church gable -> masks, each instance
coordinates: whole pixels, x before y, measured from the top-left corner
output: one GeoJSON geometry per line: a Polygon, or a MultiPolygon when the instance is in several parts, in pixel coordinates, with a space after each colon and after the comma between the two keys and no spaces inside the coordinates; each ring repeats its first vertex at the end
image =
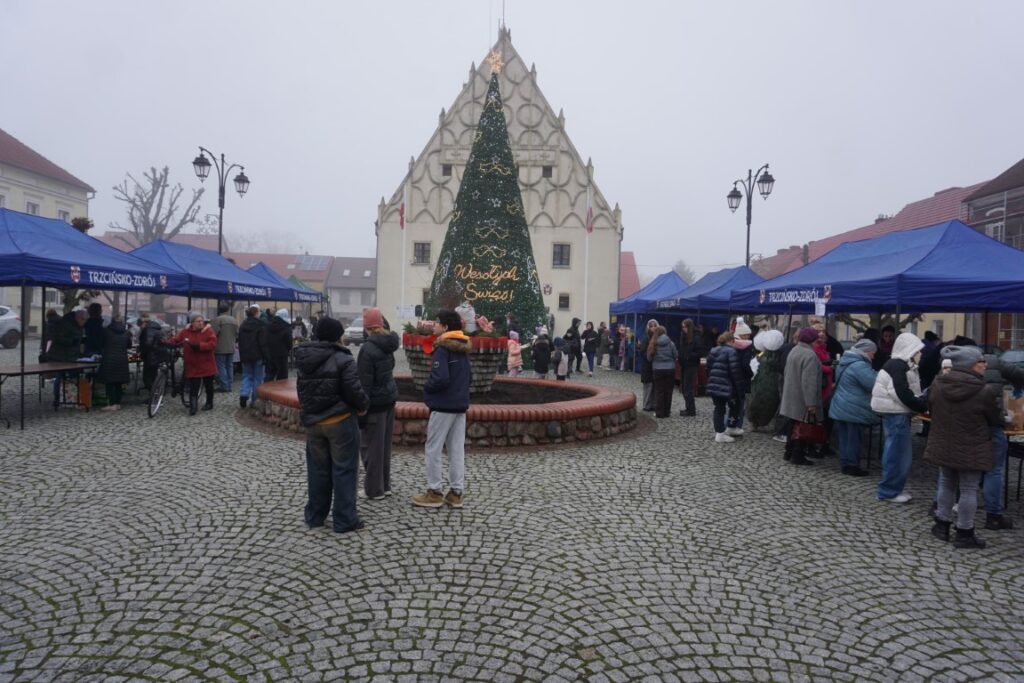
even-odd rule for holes
{"type": "MultiPolygon", "coordinates": [[[[563,115],[555,113],[537,86],[535,68],[528,68],[512,45],[509,31],[501,28],[495,48],[505,66],[498,75],[512,150],[519,169],[519,179],[527,222],[532,227],[584,227],[589,187],[595,229],[619,229],[617,210],[612,210],[592,181],[593,166],[585,164],[565,132],[563,115]]],[[[481,66],[471,68],[468,81],[448,111],[442,110],[437,128],[418,158],[410,161],[410,174],[407,178],[406,221],[444,225],[448,223],[463,171],[470,152],[491,72],[491,64],[484,62],[481,66]]],[[[381,222],[397,224],[399,207],[403,200],[403,188],[402,184],[382,210],[381,222]]]]}

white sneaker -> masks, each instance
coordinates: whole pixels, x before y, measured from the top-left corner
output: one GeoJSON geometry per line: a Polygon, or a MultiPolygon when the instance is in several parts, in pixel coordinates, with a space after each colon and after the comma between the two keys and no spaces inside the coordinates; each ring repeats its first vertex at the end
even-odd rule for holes
{"type": "Polygon", "coordinates": [[[772,437],[772,440],[785,444],[788,440],[788,438],[784,435],[779,434],[772,437]]]}
{"type": "Polygon", "coordinates": [[[725,433],[730,436],[742,436],[744,433],[744,429],[740,428],[728,427],[725,433]]]}
{"type": "Polygon", "coordinates": [[[908,503],[913,497],[909,494],[905,493],[901,493],[896,496],[891,498],[885,498],[879,499],[883,501],[895,503],[902,504],[908,503]]]}
{"type": "Polygon", "coordinates": [[[733,437],[724,432],[722,433],[715,433],[715,442],[722,443],[730,443],[736,441],[733,437]]]}

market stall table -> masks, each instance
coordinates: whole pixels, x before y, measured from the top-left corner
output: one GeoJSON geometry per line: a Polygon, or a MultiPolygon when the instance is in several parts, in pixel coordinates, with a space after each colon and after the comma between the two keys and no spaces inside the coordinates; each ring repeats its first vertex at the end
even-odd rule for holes
{"type": "MultiPolygon", "coordinates": [[[[6,423],[7,428],[10,428],[10,421],[2,417],[2,391],[3,385],[9,378],[51,374],[66,372],[73,372],[98,368],[99,362],[45,362],[22,366],[18,365],[0,366],[0,419],[6,423]]],[[[76,384],[76,405],[81,405],[77,382],[76,384]]]]}

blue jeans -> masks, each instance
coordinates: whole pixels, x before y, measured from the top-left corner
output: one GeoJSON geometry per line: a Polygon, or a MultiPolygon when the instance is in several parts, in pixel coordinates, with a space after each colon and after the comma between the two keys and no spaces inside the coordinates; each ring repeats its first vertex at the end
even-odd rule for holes
{"type": "Polygon", "coordinates": [[[840,462],[842,466],[859,466],[862,441],[862,433],[863,425],[838,420],[834,422],[838,439],[840,462]]]}
{"type": "Polygon", "coordinates": [[[309,527],[322,526],[333,504],[333,530],[340,532],[349,531],[359,524],[356,500],[357,475],[359,462],[360,440],[358,419],[352,414],[340,423],[325,426],[315,425],[306,428],[307,439],[306,451],[308,500],[304,512],[304,519],[309,527]]]}
{"type": "Polygon", "coordinates": [[[264,365],[262,361],[256,361],[258,362],[242,363],[242,375],[240,397],[244,397],[255,401],[256,396],[255,392],[257,387],[264,382],[264,365]]]}
{"type": "Polygon", "coordinates": [[[1008,454],[1008,440],[1002,426],[992,426],[991,428],[994,463],[992,470],[984,473],[983,486],[983,494],[985,510],[988,514],[997,515],[1003,513],[1003,497],[1004,479],[1008,454]]]}
{"type": "Polygon", "coordinates": [[[729,409],[728,426],[732,428],[742,428],[744,423],[745,393],[729,403],[729,409]]]}
{"type": "Polygon", "coordinates": [[[233,353],[229,354],[223,354],[217,353],[215,356],[218,373],[217,375],[220,388],[226,391],[231,391],[233,380],[233,353]]]}
{"type": "Polygon", "coordinates": [[[903,492],[912,465],[911,414],[888,414],[883,416],[884,446],[882,457],[882,478],[878,486],[877,495],[880,500],[893,498],[903,492]]]}
{"type": "Polygon", "coordinates": [[[589,372],[593,372],[594,368],[595,352],[586,352],[586,357],[588,364],[589,372]]]}

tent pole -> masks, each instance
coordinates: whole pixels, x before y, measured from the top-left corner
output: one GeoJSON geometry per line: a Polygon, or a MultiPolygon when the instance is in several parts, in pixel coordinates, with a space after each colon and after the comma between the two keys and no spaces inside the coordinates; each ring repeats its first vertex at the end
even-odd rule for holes
{"type": "Polygon", "coordinates": [[[20,429],[24,431],[25,415],[25,357],[26,335],[26,294],[25,281],[23,278],[21,286],[21,333],[20,356],[20,368],[21,372],[20,383],[20,429]]]}
{"type": "Polygon", "coordinates": [[[989,327],[988,322],[988,312],[987,310],[983,312],[983,321],[982,342],[983,346],[988,344],[988,331],[989,327]]]}
{"type": "Polygon", "coordinates": [[[41,349],[46,350],[47,338],[46,311],[46,285],[42,286],[41,303],[41,349]]]}

